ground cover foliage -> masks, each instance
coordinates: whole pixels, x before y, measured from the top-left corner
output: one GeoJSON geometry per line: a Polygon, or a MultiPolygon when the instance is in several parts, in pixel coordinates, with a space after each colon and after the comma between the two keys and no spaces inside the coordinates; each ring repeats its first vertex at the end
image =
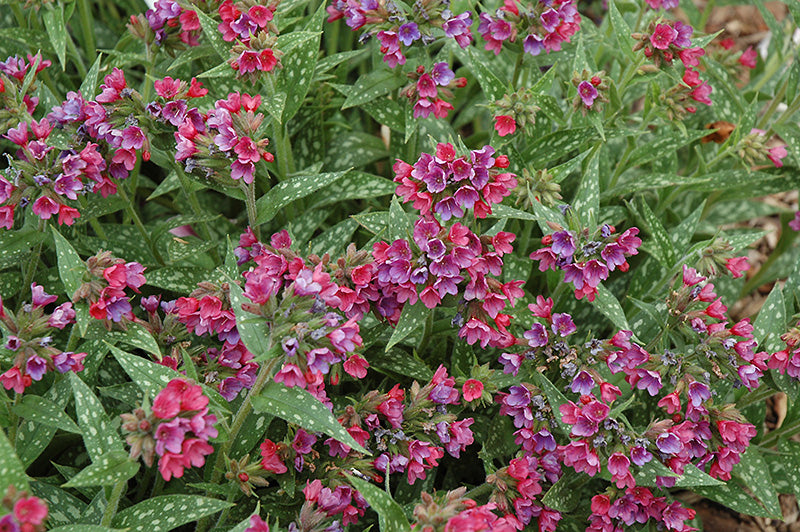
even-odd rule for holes
{"type": "Polygon", "coordinates": [[[159,0],[155,2],[4,0],[0,20],[0,140],[5,156],[0,169],[0,478],[0,529],[7,531],[213,530],[228,531],[696,530],[703,525],[681,494],[692,492],[746,515],[781,518],[780,493],[800,493],[800,329],[800,272],[796,239],[800,218],[755,198],[798,189],[800,172],[800,67],[795,40],[800,3],[790,0],[782,20],[756,2],[771,34],[758,50],[703,30],[715,4],[678,0],[539,1],[351,0],[159,0]],[[747,247],[765,236],[746,222],[766,215],[781,218],[779,243],[766,261],[751,266],[747,247]],[[777,280],[757,317],[734,319],[728,309],[759,287],[777,280]],[[789,408],[780,426],[767,430],[765,400],[785,393],[789,408]]]}

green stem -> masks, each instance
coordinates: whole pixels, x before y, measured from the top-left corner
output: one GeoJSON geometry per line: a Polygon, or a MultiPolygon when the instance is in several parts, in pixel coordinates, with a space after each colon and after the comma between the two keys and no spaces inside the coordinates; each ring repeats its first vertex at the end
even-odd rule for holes
{"type": "Polygon", "coordinates": [[[25,16],[17,2],[11,2],[11,7],[19,27],[24,29],[28,29],[29,27],[28,21],[25,16]]]}
{"type": "Polygon", "coordinates": [[[781,85],[777,92],[773,98],[771,104],[762,116],[756,127],[759,129],[764,129],[766,125],[779,106],[786,92],[788,86],[789,78],[787,77],[785,81],[781,85]]]}
{"type": "MultiPolygon", "coordinates": [[[[83,46],[90,63],[95,62],[96,52],[96,48],[94,32],[93,18],[90,12],[89,5],[89,0],[78,0],[78,6],[80,14],[80,21],[82,30],[83,46]]],[[[92,95],[83,95],[88,98],[92,95]]]]}
{"type": "Polygon", "coordinates": [[[286,126],[279,124],[273,124],[273,134],[277,159],[278,172],[279,176],[279,180],[283,180],[288,179],[289,175],[293,172],[293,163],[291,155],[291,144],[286,126]]]}
{"type": "Polygon", "coordinates": [[[427,317],[425,322],[423,335],[421,340],[417,349],[418,353],[422,353],[427,346],[430,340],[432,334],[434,321],[434,311],[430,310],[427,317]]]}
{"type": "MultiPolygon", "coordinates": [[[[191,208],[194,215],[200,217],[205,214],[200,204],[195,191],[191,189],[191,183],[181,166],[173,161],[173,166],[175,171],[179,178],[180,185],[184,193],[187,197],[191,208]]],[[[211,234],[208,222],[202,221],[200,227],[201,236],[208,241],[212,240],[211,234]]],[[[216,247],[211,249],[212,257],[217,264],[221,261],[216,247]]]]}
{"type": "Polygon", "coordinates": [[[519,78],[522,68],[524,56],[525,53],[523,49],[518,55],[515,65],[513,76],[512,78],[513,82],[513,88],[516,90],[518,86],[519,78]]]}
{"type": "Polygon", "coordinates": [[[248,220],[248,224],[253,231],[256,237],[260,239],[260,229],[257,223],[257,214],[255,194],[255,183],[246,184],[242,181],[241,188],[245,195],[246,208],[248,220]]]}
{"type": "Polygon", "coordinates": [[[493,485],[489,483],[484,483],[468,491],[464,494],[464,498],[474,500],[478,497],[494,489],[493,485]]]}
{"type": "Polygon", "coordinates": [[[22,394],[15,392],[15,395],[12,407],[9,410],[9,420],[8,439],[12,446],[17,447],[15,442],[18,428],[19,418],[14,411],[13,407],[19,404],[22,398],[22,394]]]}
{"type": "Polygon", "coordinates": [[[124,490],[127,485],[127,481],[123,480],[116,483],[113,488],[106,508],[103,515],[100,525],[105,527],[109,527],[117,511],[120,500],[124,490]]]}
{"type": "MultiPolygon", "coordinates": [[[[219,529],[227,518],[230,511],[231,507],[226,507],[221,513],[218,519],[214,528],[219,529]]],[[[237,493],[236,491],[230,490],[226,498],[226,502],[233,502],[237,493]]]]}
{"type": "Polygon", "coordinates": [[[698,30],[700,31],[704,31],[705,26],[716,4],[715,0],[709,0],[707,3],[705,8],[701,16],[700,25],[699,23],[698,30]]]}
{"type": "MultiPolygon", "coordinates": [[[[40,241],[33,249],[27,265],[24,269],[24,280],[22,286],[28,288],[33,281],[35,273],[38,266],[44,241],[40,241]]],[[[40,233],[44,233],[46,222],[43,220],[39,220],[38,229],[40,233]]]]}
{"type": "Polygon", "coordinates": [[[163,266],[165,263],[149,234],[143,224],[134,206],[131,202],[123,186],[118,188],[118,192],[122,198],[126,203],[126,210],[129,215],[148,246],[153,256],[158,264],[163,266]]]}
{"type": "MultiPolygon", "coordinates": [[[[104,230],[98,221],[96,217],[89,218],[89,222],[95,233],[98,237],[104,240],[109,240],[104,230]]],[[[84,210],[88,208],[88,204],[87,200],[85,196],[78,196],[78,198],[82,208],[84,210]]]]}
{"type": "Polygon", "coordinates": [[[86,78],[88,72],[84,63],[83,58],[70,35],[67,35],[67,45],[71,54],[75,57],[75,64],[78,70],[79,74],[81,78],[86,78]]]}

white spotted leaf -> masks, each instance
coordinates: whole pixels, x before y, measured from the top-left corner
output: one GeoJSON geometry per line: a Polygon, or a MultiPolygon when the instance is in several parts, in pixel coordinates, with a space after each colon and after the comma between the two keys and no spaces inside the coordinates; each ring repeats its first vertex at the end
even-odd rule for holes
{"type": "Polygon", "coordinates": [[[92,66],[80,86],[80,91],[83,97],[88,100],[93,99],[96,89],[100,66],[102,59],[102,54],[99,52],[92,66]]]}
{"type": "Polygon", "coordinates": [[[220,511],[233,505],[232,503],[210,498],[192,495],[165,495],[148,499],[122,511],[113,518],[112,525],[116,528],[125,528],[132,532],[167,532],[184,524],[194,522],[204,517],[215,514],[220,511]]]}
{"type": "MultiPolygon", "coordinates": [[[[225,62],[230,58],[230,47],[223,39],[218,27],[218,23],[207,15],[201,10],[196,10],[197,15],[203,31],[203,39],[210,43],[221,59],[225,62]]],[[[233,74],[232,69],[230,74],[233,74]]]]}
{"type": "Polygon", "coordinates": [[[609,291],[604,285],[600,284],[597,288],[597,293],[593,302],[593,306],[605,315],[613,324],[617,329],[626,330],[631,330],[631,329],[620,303],[614,294],[609,291]]]}
{"type": "Polygon", "coordinates": [[[347,474],[348,480],[351,484],[364,498],[378,515],[380,530],[382,532],[408,532],[411,527],[400,505],[392,498],[390,494],[368,482],[352,475],[347,474]]]}
{"type": "Polygon", "coordinates": [[[81,471],[67,482],[63,487],[110,486],[118,482],[127,480],[135,475],[139,469],[139,463],[131,461],[127,453],[123,451],[112,451],[107,453],[81,471]]]}
{"type": "Polygon", "coordinates": [[[342,178],[349,170],[311,175],[298,175],[276,185],[263,196],[256,201],[257,216],[256,224],[263,224],[269,222],[283,208],[297,199],[305,197],[320,189],[342,178]]]}
{"type": "Polygon", "coordinates": [[[745,515],[765,517],[774,517],[742,488],[735,478],[719,486],[698,486],[693,488],[694,492],[702,496],[712,500],[730,509],[745,515]]]}
{"type": "Polygon", "coordinates": [[[81,499],[58,487],[39,481],[31,481],[31,492],[36,496],[46,501],[48,506],[48,510],[47,525],[55,527],[80,522],[83,515],[85,514],[87,506],[81,499]]]}
{"type": "Polygon", "coordinates": [[[0,430],[0,486],[6,487],[12,485],[21,490],[28,488],[28,479],[26,475],[21,462],[7,438],[4,431],[0,430]]]}
{"type": "Polygon", "coordinates": [[[116,529],[104,526],[99,525],[79,524],[72,524],[70,525],[66,525],[51,529],[50,532],[116,532],[116,529]]]}
{"type": "Polygon", "coordinates": [[[399,202],[397,196],[392,196],[388,218],[388,235],[390,242],[399,239],[410,239],[412,234],[413,228],[410,219],[399,202]]]}
{"type": "Polygon", "coordinates": [[[634,42],[631,36],[632,33],[630,27],[624,19],[618,9],[614,0],[610,0],[609,5],[609,11],[610,23],[622,53],[632,62],[638,60],[633,50],[634,42]]]}
{"type": "Polygon", "coordinates": [[[755,496],[760,500],[773,519],[782,519],[782,513],[776,490],[769,473],[769,469],[767,464],[755,445],[751,445],[747,450],[740,458],[740,462],[733,468],[733,474],[738,476],[755,496]]]}
{"type": "Polygon", "coordinates": [[[106,454],[113,451],[123,451],[122,442],[110,421],[101,403],[86,383],[81,380],[75,373],[68,373],[75,400],[75,407],[79,425],[81,429],[85,445],[91,459],[95,462],[101,459],[106,454]]]}
{"type": "Polygon", "coordinates": [[[270,354],[270,344],[269,340],[270,332],[264,317],[252,314],[242,309],[242,305],[251,302],[243,293],[242,289],[236,283],[229,283],[230,288],[229,295],[236,319],[237,327],[240,337],[245,346],[256,358],[256,360],[265,360],[270,354]]]}
{"type": "Polygon", "coordinates": [[[536,221],[540,219],[535,215],[522,210],[511,207],[502,204],[498,204],[491,207],[492,213],[488,216],[491,218],[506,219],[511,218],[525,220],[536,221]]]}
{"type": "Polygon", "coordinates": [[[753,324],[754,330],[753,332],[754,338],[758,343],[759,350],[764,350],[771,353],[779,350],[785,348],[785,344],[780,339],[781,334],[786,331],[785,325],[786,319],[786,308],[782,286],[776,283],[761,308],[756,319],[753,324]]]}
{"type": "Polygon", "coordinates": [[[566,434],[570,434],[571,427],[563,421],[559,406],[568,402],[566,398],[556,386],[542,373],[534,370],[531,374],[531,378],[534,384],[539,387],[544,394],[552,410],[558,427],[566,434]]]}
{"type": "Polygon", "coordinates": [[[281,59],[282,66],[279,85],[287,95],[285,106],[283,110],[281,123],[286,124],[297,113],[304,101],[313,79],[316,65],[320,51],[321,28],[326,14],[325,5],[321,5],[309,23],[307,28],[314,36],[286,53],[281,59]]]}
{"type": "Polygon", "coordinates": [[[253,407],[258,412],[271,414],[303,428],[310,432],[322,432],[364,454],[371,454],[355,440],[336,419],[326,406],[304,389],[297,387],[290,388],[281,383],[270,381],[264,388],[260,394],[252,398],[253,407]]]}
{"type": "Polygon", "coordinates": [[[55,243],[58,266],[60,277],[67,291],[67,295],[71,298],[83,282],[83,278],[84,274],[87,270],[86,265],[72,246],[53,226],[51,226],[55,243]]]}
{"type": "MultiPolygon", "coordinates": [[[[20,424],[17,434],[16,445],[18,456],[24,467],[29,466],[41,454],[51,441],[57,430],[56,426],[49,424],[43,424],[30,420],[20,424]]],[[[64,409],[72,396],[72,390],[68,379],[62,379],[57,382],[45,393],[44,397],[56,405],[59,409],[64,409]]]]}
{"type": "Polygon", "coordinates": [[[432,311],[425,307],[422,301],[418,299],[416,303],[412,305],[408,304],[404,306],[398,322],[385,348],[385,353],[423,326],[428,315],[432,311]]]}
{"type": "Polygon", "coordinates": [[[65,25],[63,5],[55,3],[45,9],[42,16],[46,30],[63,70],[66,68],[66,47],[68,35],[65,25]]]}
{"type": "Polygon", "coordinates": [[[599,187],[599,159],[596,150],[593,155],[585,164],[585,168],[583,172],[578,190],[573,200],[573,207],[584,224],[588,225],[594,224],[599,214],[599,200],[600,196],[599,187]]]}
{"type": "MultiPolygon", "coordinates": [[[[152,399],[173,379],[185,379],[184,375],[170,368],[128,353],[110,344],[106,343],[115,358],[131,379],[144,392],[152,399]]],[[[229,412],[228,403],[218,392],[206,385],[202,384],[204,394],[208,396],[213,409],[224,412],[229,412]]]]}
{"type": "Polygon", "coordinates": [[[67,432],[80,433],[80,429],[75,423],[64,411],[63,407],[46,398],[33,395],[25,395],[20,403],[16,404],[13,408],[14,412],[23,419],[27,419],[45,425],[51,425],[67,432]]]}
{"type": "Polygon", "coordinates": [[[693,488],[697,486],[721,486],[723,483],[690,464],[685,467],[683,475],[678,475],[662,463],[654,459],[640,467],[634,469],[633,472],[637,485],[648,486],[656,486],[656,476],[675,478],[675,485],[679,487],[693,488]]]}
{"type": "Polygon", "coordinates": [[[347,109],[352,107],[359,106],[372,101],[379,97],[384,95],[403,85],[407,81],[397,73],[391,70],[378,70],[361,76],[350,90],[341,109],[347,109]]]}

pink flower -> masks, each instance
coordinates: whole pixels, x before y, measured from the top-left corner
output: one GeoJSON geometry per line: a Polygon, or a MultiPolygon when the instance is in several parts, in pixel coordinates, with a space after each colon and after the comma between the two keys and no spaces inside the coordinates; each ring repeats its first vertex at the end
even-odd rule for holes
{"type": "Polygon", "coordinates": [[[514,133],[516,129],[516,124],[515,120],[510,116],[504,115],[500,115],[495,118],[496,122],[495,124],[495,128],[499,135],[503,137],[514,133]]]}
{"type": "Polygon", "coordinates": [[[51,219],[50,218],[59,212],[59,203],[46,196],[40,196],[33,204],[32,211],[43,220],[51,219]]]}
{"type": "Polygon", "coordinates": [[[463,397],[465,401],[470,402],[477,399],[480,399],[482,395],[484,387],[483,383],[481,381],[474,379],[468,379],[464,384],[462,388],[463,397]]]}
{"type": "Polygon", "coordinates": [[[787,155],[786,145],[781,145],[769,149],[767,156],[777,168],[783,167],[782,159],[786,157],[787,155]]]}
{"type": "Polygon", "coordinates": [[[668,24],[658,24],[650,38],[650,42],[656,49],[664,50],[668,49],[670,44],[674,41],[678,34],[674,28],[668,24]]]}
{"type": "Polygon", "coordinates": [[[738,278],[742,277],[744,272],[750,269],[750,265],[746,256],[737,257],[731,258],[727,260],[725,266],[730,272],[734,278],[738,278]]]}
{"type": "Polygon", "coordinates": [[[757,51],[751,46],[750,45],[741,55],[738,60],[741,65],[746,67],[752,69],[756,68],[758,55],[757,51]]]}
{"type": "Polygon", "coordinates": [[[268,439],[267,439],[260,445],[262,459],[261,462],[262,468],[277,474],[287,473],[288,469],[278,455],[278,447],[275,443],[268,439]]]}
{"type": "Polygon", "coordinates": [[[250,519],[250,527],[246,528],[244,532],[270,532],[270,529],[268,523],[256,515],[252,515],[250,519]]]}
{"type": "Polygon", "coordinates": [[[362,357],[358,355],[352,355],[343,363],[344,370],[353,377],[360,379],[365,377],[367,373],[367,369],[369,366],[368,362],[362,357]]]}
{"type": "Polygon", "coordinates": [[[48,508],[45,502],[36,497],[20,498],[14,505],[14,515],[21,524],[40,525],[48,515],[48,508]]]}
{"type": "Polygon", "coordinates": [[[178,454],[167,452],[159,459],[158,468],[165,481],[169,481],[173,477],[178,478],[182,477],[186,463],[184,457],[180,454],[178,454]]]}

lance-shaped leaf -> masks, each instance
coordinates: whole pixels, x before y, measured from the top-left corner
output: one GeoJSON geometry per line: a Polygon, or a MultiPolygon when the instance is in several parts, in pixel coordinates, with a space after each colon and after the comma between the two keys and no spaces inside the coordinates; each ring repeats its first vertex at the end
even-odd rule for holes
{"type": "Polygon", "coordinates": [[[70,417],[65,413],[63,408],[46,398],[32,395],[25,395],[20,403],[13,407],[13,411],[20,417],[45,425],[51,425],[65,431],[75,433],[81,433],[80,429],[70,417]]]}
{"type": "Polygon", "coordinates": [[[392,498],[390,494],[368,482],[353,475],[347,474],[348,480],[359,492],[370,505],[371,508],[378,514],[380,530],[382,532],[406,532],[411,529],[410,525],[402,509],[396,501],[392,498]]]}
{"type": "Polygon", "coordinates": [[[6,436],[4,431],[0,430],[0,486],[9,486],[13,485],[18,489],[22,490],[28,488],[28,480],[22,465],[13,448],[6,436]]]}
{"type": "Polygon", "coordinates": [[[263,196],[256,201],[257,216],[256,224],[263,224],[271,220],[281,209],[297,199],[305,197],[322,188],[336,181],[346,174],[349,170],[337,172],[309,175],[298,175],[280,183],[272,188],[263,196]]]}
{"type": "Polygon", "coordinates": [[[290,388],[278,382],[270,381],[264,388],[260,394],[252,399],[253,406],[256,411],[271,414],[303,428],[310,432],[322,432],[364,454],[371,454],[357,442],[336,419],[326,406],[304,389],[297,387],[290,388]]]}
{"type": "Polygon", "coordinates": [[[187,523],[193,522],[234,505],[232,503],[210,498],[192,495],[166,495],[148,499],[122,511],[113,518],[112,525],[116,528],[124,528],[131,532],[167,532],[187,523]]]}
{"type": "Polygon", "coordinates": [[[427,309],[421,300],[412,305],[406,304],[403,309],[399,320],[385,349],[386,352],[424,325],[427,316],[432,310],[427,309]]]}
{"type": "Polygon", "coordinates": [[[55,241],[56,253],[58,263],[59,275],[67,291],[67,295],[71,298],[81,285],[83,281],[83,276],[86,271],[86,265],[72,246],[53,226],[52,228],[53,236],[55,241]]]}
{"type": "Polygon", "coordinates": [[[86,448],[93,463],[99,460],[106,454],[113,451],[123,452],[123,447],[120,439],[101,403],[86,383],[81,380],[75,373],[69,373],[69,377],[75,399],[76,412],[86,448]]]}
{"type": "Polygon", "coordinates": [[[139,469],[139,463],[131,461],[127,453],[123,451],[111,451],[101,457],[69,480],[63,487],[106,486],[110,486],[122,481],[127,480],[135,475],[139,469]]]}
{"type": "Polygon", "coordinates": [[[230,283],[230,289],[229,294],[236,319],[237,327],[240,337],[242,341],[249,351],[255,355],[257,359],[263,360],[269,356],[270,347],[269,342],[270,331],[264,318],[250,313],[242,309],[242,305],[251,301],[243,294],[242,289],[234,283],[230,283]]]}
{"type": "Polygon", "coordinates": [[[218,29],[218,23],[212,19],[201,10],[197,10],[196,12],[203,31],[203,39],[210,43],[221,59],[226,62],[230,57],[230,48],[223,39],[221,34],[218,29]]]}
{"type": "Polygon", "coordinates": [[[66,63],[66,41],[68,34],[65,25],[63,6],[62,4],[54,4],[53,8],[44,10],[43,18],[46,30],[63,70],[65,69],[66,63]]]}

